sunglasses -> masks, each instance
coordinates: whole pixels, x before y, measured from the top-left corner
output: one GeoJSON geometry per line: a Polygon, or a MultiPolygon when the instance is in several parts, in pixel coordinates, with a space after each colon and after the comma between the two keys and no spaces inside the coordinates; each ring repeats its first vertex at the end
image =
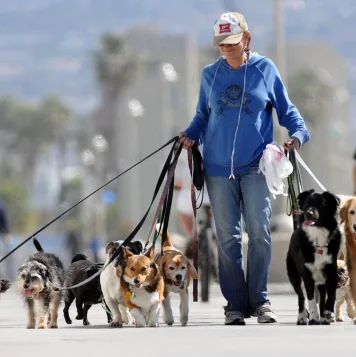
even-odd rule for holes
{"type": "Polygon", "coordinates": [[[236,46],[240,44],[240,42],[239,42],[235,44],[221,44],[217,45],[220,47],[224,47],[224,46],[228,47],[232,46],[236,46]]]}

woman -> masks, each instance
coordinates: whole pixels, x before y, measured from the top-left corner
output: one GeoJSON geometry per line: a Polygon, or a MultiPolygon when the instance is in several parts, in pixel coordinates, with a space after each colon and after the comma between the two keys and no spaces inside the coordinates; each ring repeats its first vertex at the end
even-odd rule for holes
{"type": "Polygon", "coordinates": [[[256,316],[259,323],[270,323],[277,322],[277,318],[271,308],[267,295],[267,281],[271,255],[270,222],[271,210],[270,195],[264,175],[258,173],[259,161],[266,146],[273,141],[273,132],[272,109],[276,108],[279,124],[287,128],[290,139],[283,144],[287,151],[292,143],[297,149],[309,140],[309,134],[301,115],[289,99],[284,85],[277,69],[271,60],[250,50],[250,34],[244,15],[234,12],[226,12],[214,23],[214,45],[218,46],[222,55],[218,61],[205,67],[202,72],[200,91],[196,114],[189,126],[184,132],[179,133],[180,141],[187,148],[199,141],[204,143],[204,164],[207,186],[217,230],[219,245],[219,270],[221,290],[228,303],[225,309],[225,325],[245,325],[244,317],[256,316]],[[241,214],[245,222],[245,228],[249,236],[246,279],[244,274],[241,230],[241,214]]]}

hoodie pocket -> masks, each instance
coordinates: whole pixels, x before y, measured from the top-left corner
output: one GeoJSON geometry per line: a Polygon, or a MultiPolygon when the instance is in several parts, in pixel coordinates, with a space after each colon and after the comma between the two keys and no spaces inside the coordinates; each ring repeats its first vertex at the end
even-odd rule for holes
{"type": "MultiPolygon", "coordinates": [[[[212,163],[223,166],[230,166],[236,127],[234,126],[218,125],[213,133],[208,133],[204,147],[205,152],[204,157],[206,162],[212,163]]],[[[235,167],[247,165],[257,158],[257,156],[262,153],[263,149],[264,140],[259,131],[255,123],[241,124],[238,130],[235,144],[234,161],[234,165],[235,167]]]]}

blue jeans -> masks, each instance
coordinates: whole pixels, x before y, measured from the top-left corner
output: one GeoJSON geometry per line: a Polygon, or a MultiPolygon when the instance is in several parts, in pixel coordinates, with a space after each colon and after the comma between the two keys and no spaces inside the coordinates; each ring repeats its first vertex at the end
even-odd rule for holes
{"type": "Polygon", "coordinates": [[[264,175],[258,173],[258,162],[245,172],[237,175],[233,181],[226,177],[213,176],[205,177],[216,226],[219,246],[219,274],[221,291],[228,303],[228,310],[240,312],[249,317],[259,305],[270,302],[267,299],[267,282],[271,257],[270,221],[271,211],[270,194],[264,175]],[[248,236],[247,273],[245,279],[241,227],[241,213],[244,219],[248,236]]]}

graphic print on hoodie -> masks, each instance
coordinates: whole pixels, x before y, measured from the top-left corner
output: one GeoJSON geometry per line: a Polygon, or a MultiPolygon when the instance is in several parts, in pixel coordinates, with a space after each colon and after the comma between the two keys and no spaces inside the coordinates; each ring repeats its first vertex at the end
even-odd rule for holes
{"type": "Polygon", "coordinates": [[[254,52],[249,52],[249,58],[247,62],[247,68],[245,63],[235,70],[227,62],[224,56],[214,63],[207,66],[202,71],[200,91],[196,114],[186,131],[188,137],[204,145],[204,165],[206,176],[230,176],[232,165],[233,175],[243,172],[258,161],[267,145],[273,142],[273,123],[272,112],[275,107],[280,125],[288,129],[288,135],[298,137],[302,145],[309,140],[309,133],[299,112],[290,100],[277,68],[271,60],[254,52]],[[245,76],[246,72],[246,83],[245,92],[242,98],[245,76]],[[242,103],[240,120],[238,126],[238,120],[241,104],[242,103]],[[233,161],[232,157],[233,147],[235,147],[233,161]]]}

